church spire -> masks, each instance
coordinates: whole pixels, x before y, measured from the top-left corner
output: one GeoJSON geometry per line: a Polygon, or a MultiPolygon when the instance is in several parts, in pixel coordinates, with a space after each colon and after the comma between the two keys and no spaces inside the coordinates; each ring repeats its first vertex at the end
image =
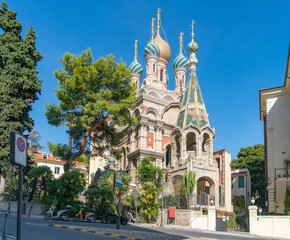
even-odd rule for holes
{"type": "Polygon", "coordinates": [[[196,73],[196,67],[198,62],[196,56],[196,52],[198,48],[197,44],[194,40],[194,26],[195,22],[193,21],[191,26],[192,30],[192,40],[189,45],[188,49],[190,56],[188,61],[189,71],[189,76],[186,87],[184,96],[183,97],[176,125],[182,129],[191,124],[196,127],[201,128],[205,126],[210,126],[209,122],[208,117],[198,81],[196,73]]]}
{"type": "Polygon", "coordinates": [[[135,40],[135,49],[134,62],[138,62],[137,57],[137,46],[138,40],[135,40]]]}
{"type": "Polygon", "coordinates": [[[159,29],[160,31],[160,15],[161,11],[159,7],[157,13],[157,36],[160,36],[159,29]]]}
{"type": "Polygon", "coordinates": [[[155,18],[152,18],[151,27],[151,41],[149,42],[153,42],[154,38],[154,24],[155,18]]]}
{"type": "Polygon", "coordinates": [[[180,41],[180,49],[179,56],[183,55],[182,50],[182,45],[183,41],[182,36],[185,34],[181,32],[179,37],[180,41]]]}

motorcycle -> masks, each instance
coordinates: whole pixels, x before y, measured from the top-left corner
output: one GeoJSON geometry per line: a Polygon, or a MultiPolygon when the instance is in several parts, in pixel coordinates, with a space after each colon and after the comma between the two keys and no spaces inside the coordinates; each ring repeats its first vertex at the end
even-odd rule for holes
{"type": "MultiPolygon", "coordinates": [[[[102,224],[103,223],[107,223],[116,224],[118,220],[118,218],[119,216],[114,213],[113,212],[110,208],[106,213],[101,219],[102,224]]],[[[127,215],[121,215],[120,218],[120,222],[122,225],[126,225],[128,223],[128,219],[129,220],[127,215]]]]}
{"type": "Polygon", "coordinates": [[[73,208],[71,207],[73,206],[68,205],[67,204],[66,209],[61,210],[57,211],[56,215],[54,215],[54,211],[56,208],[55,204],[53,203],[49,209],[45,214],[45,219],[47,220],[56,219],[60,219],[64,221],[68,221],[69,217],[69,209],[73,208]]]}
{"type": "Polygon", "coordinates": [[[96,218],[95,210],[93,207],[92,212],[86,212],[84,216],[83,215],[83,210],[85,210],[81,207],[78,213],[75,215],[74,220],[77,221],[89,221],[93,223],[94,221],[95,223],[97,216],[96,218]]]}

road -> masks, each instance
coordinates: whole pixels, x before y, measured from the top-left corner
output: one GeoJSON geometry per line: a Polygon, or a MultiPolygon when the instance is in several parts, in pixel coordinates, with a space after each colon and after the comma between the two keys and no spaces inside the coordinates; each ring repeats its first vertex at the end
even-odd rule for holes
{"type": "MultiPolygon", "coordinates": [[[[67,222],[55,220],[49,221],[39,218],[27,218],[23,217],[22,238],[24,240],[54,240],[58,239],[67,240],[81,239],[92,240],[101,239],[99,240],[126,239],[142,239],[167,240],[200,239],[202,240],[209,239],[233,240],[238,239],[245,240],[264,239],[266,238],[255,238],[247,234],[237,234],[218,232],[213,232],[195,231],[187,229],[174,228],[162,228],[146,224],[140,225],[129,224],[125,226],[121,225],[120,230],[116,230],[116,226],[112,224],[92,223],[68,221],[67,222]]],[[[17,221],[16,216],[10,216],[8,222],[8,231],[9,239],[15,239],[16,233],[17,221]]],[[[0,217],[0,233],[3,233],[4,217],[2,214],[0,217]]]]}

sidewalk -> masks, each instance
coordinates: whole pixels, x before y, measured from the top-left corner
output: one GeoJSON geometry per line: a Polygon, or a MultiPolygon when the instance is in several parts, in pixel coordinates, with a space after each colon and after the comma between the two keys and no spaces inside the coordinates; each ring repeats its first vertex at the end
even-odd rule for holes
{"type": "MultiPolygon", "coordinates": [[[[44,219],[44,215],[30,215],[30,218],[44,219]]],[[[9,217],[10,216],[17,216],[17,213],[10,213],[9,217]]],[[[0,212],[0,217],[1,215],[5,216],[6,212],[0,212]]],[[[22,215],[22,217],[27,218],[28,218],[27,213],[26,215],[22,215]]]]}

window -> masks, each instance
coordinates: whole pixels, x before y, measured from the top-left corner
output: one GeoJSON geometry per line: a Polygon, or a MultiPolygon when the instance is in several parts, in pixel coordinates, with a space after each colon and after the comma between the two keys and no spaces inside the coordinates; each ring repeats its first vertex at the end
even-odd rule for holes
{"type": "Polygon", "coordinates": [[[171,150],[169,146],[166,150],[166,168],[168,166],[171,160],[171,150]]]}
{"type": "Polygon", "coordinates": [[[233,184],[234,184],[233,178],[231,178],[231,188],[233,188],[233,184]]]}
{"type": "Polygon", "coordinates": [[[48,157],[47,154],[43,154],[42,158],[45,159],[49,158],[48,157]]]}
{"type": "Polygon", "coordinates": [[[160,70],[160,80],[162,83],[163,79],[163,70],[160,70]]]}
{"type": "Polygon", "coordinates": [[[55,157],[56,162],[57,161],[60,161],[61,159],[61,157],[55,157]]]}
{"type": "Polygon", "coordinates": [[[153,73],[155,73],[155,64],[153,64],[153,73]]]}
{"type": "Polygon", "coordinates": [[[57,174],[59,174],[60,168],[61,167],[55,167],[54,173],[57,174]]]}
{"type": "Polygon", "coordinates": [[[244,188],[244,176],[239,176],[238,179],[238,187],[240,188],[244,188]]]}
{"type": "Polygon", "coordinates": [[[103,166],[103,159],[99,159],[99,166],[103,166]]]}

